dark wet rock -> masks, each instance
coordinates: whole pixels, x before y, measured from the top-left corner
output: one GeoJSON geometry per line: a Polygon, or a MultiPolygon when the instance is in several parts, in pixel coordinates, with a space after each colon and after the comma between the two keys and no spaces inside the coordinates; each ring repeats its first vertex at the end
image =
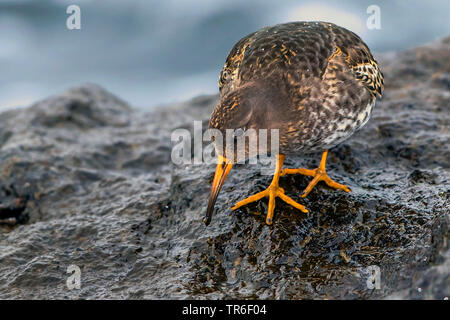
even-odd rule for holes
{"type": "MultiPolygon", "coordinates": [[[[1,113],[0,119],[0,298],[202,298],[217,299],[240,298],[278,299],[333,298],[429,298],[442,299],[449,295],[449,252],[448,248],[450,156],[449,110],[450,37],[439,42],[404,52],[379,57],[386,77],[385,98],[377,105],[369,125],[329,153],[328,174],[353,189],[349,194],[333,190],[321,184],[305,199],[298,198],[310,179],[302,176],[283,177],[280,182],[286,193],[307,206],[311,213],[305,215],[279,201],[276,208],[274,225],[268,227],[264,221],[267,199],[233,212],[229,209],[235,202],[262,189],[270,183],[271,177],[262,174],[259,166],[239,165],[232,170],[217,203],[217,211],[209,228],[201,222],[215,165],[174,165],[171,161],[171,134],[176,127],[192,130],[193,120],[203,121],[204,127],[218,96],[203,96],[188,102],[143,113],[131,108],[124,102],[95,85],[85,85],[37,103],[29,108],[1,113]],[[69,290],[66,284],[70,264],[81,268],[81,288],[69,290]],[[380,289],[371,289],[366,286],[372,267],[381,271],[380,289]]],[[[321,155],[314,154],[295,159],[287,158],[287,167],[317,166],[321,155]]]]}

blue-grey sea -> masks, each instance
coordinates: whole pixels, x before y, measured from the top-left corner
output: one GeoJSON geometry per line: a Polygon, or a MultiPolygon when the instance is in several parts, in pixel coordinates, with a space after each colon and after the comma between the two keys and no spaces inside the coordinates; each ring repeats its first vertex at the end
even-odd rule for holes
{"type": "Polygon", "coordinates": [[[17,107],[27,106],[33,102],[81,83],[90,82],[100,84],[139,109],[148,110],[157,105],[163,105],[181,101],[200,94],[218,93],[217,82],[218,74],[230,49],[237,40],[263,26],[298,20],[319,20],[333,22],[350,29],[360,35],[374,52],[394,51],[420,45],[450,34],[450,0],[377,1],[373,0],[324,1],[212,0],[166,0],[162,1],[148,0],[0,0],[0,110],[17,107]],[[79,5],[81,29],[69,30],[65,24],[69,16],[65,11],[69,5],[79,5]],[[379,29],[369,29],[366,22],[375,12],[367,9],[372,5],[377,5],[379,9],[379,29]]]}

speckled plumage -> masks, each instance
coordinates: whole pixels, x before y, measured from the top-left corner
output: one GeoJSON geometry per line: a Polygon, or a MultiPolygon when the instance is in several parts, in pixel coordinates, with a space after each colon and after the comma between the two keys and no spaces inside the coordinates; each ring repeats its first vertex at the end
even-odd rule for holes
{"type": "Polygon", "coordinates": [[[221,101],[211,116],[210,127],[223,130],[240,128],[269,129],[275,128],[280,130],[280,152],[284,154],[325,150],[337,145],[363,126],[368,120],[377,96],[381,96],[383,89],[383,76],[377,64],[365,43],[354,33],[331,23],[321,22],[293,22],[263,28],[239,40],[228,55],[219,79],[221,101]]]}
{"type": "Polygon", "coordinates": [[[278,151],[274,150],[276,162],[273,179],[268,188],[236,203],[234,210],[265,197],[269,198],[266,220],[267,225],[272,225],[275,207],[275,198],[279,199],[307,214],[307,208],[286,195],[284,190],[279,184],[280,177],[289,174],[301,174],[313,177],[301,197],[306,197],[320,180],[335,189],[351,192],[347,186],[333,181],[326,172],[326,161],[329,149],[348,138],[368,121],[377,97],[383,94],[383,75],[368,48],[360,38],[350,31],[330,23],[322,22],[291,22],[261,29],[241,39],[229,53],[219,79],[221,100],[211,115],[209,127],[220,130],[226,141],[216,142],[218,160],[204,222],[209,225],[216,199],[223,184],[234,163],[242,161],[255,155],[254,151],[260,154],[267,154],[273,143],[271,135],[272,129],[278,129],[278,151]],[[282,169],[287,154],[301,154],[323,150],[320,166],[313,170],[304,168],[282,169]],[[243,149],[235,143],[243,131],[252,143],[251,151],[248,142],[243,149]],[[269,144],[259,140],[261,129],[267,129],[269,144]],[[237,130],[234,135],[227,135],[227,129],[237,130]],[[227,150],[232,145],[234,150],[227,150]]]}

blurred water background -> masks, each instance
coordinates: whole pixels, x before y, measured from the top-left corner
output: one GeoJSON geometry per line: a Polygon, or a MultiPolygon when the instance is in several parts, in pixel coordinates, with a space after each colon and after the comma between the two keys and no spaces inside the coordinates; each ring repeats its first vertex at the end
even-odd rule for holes
{"type": "Polygon", "coordinates": [[[134,106],[146,110],[158,105],[178,102],[200,94],[216,93],[218,74],[231,47],[242,37],[264,26],[296,20],[320,20],[333,22],[350,29],[360,35],[374,52],[394,51],[420,45],[450,34],[450,0],[423,1],[419,0],[401,1],[350,0],[346,1],[278,1],[260,0],[248,1],[226,0],[160,0],[86,0],[82,1],[50,0],[0,0],[0,110],[23,106],[81,83],[90,82],[99,84],[118,95],[134,106]],[[66,7],[72,3],[81,7],[81,30],[68,30],[66,26],[66,7]],[[369,30],[366,26],[367,8],[375,3],[381,10],[381,30],[369,30]]]}

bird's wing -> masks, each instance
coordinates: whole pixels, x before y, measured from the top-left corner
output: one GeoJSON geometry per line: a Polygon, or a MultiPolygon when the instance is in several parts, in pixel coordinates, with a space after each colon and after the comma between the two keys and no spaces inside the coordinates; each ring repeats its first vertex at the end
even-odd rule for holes
{"type": "Polygon", "coordinates": [[[357,79],[363,83],[369,90],[374,97],[378,95],[381,97],[384,87],[384,82],[383,75],[379,67],[377,62],[373,57],[368,48],[358,36],[352,32],[344,29],[332,24],[326,24],[332,34],[335,47],[335,51],[329,59],[341,51],[344,55],[346,64],[352,71],[357,79]]]}

